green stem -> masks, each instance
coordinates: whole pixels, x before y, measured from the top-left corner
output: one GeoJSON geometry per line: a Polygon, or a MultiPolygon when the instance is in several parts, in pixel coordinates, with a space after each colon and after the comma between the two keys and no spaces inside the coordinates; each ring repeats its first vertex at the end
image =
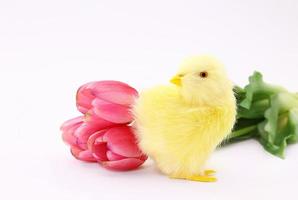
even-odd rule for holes
{"type": "Polygon", "coordinates": [[[253,131],[256,129],[257,129],[257,125],[252,125],[236,131],[234,131],[228,136],[227,140],[231,140],[237,138],[242,137],[246,135],[250,135],[252,132],[253,131]]]}

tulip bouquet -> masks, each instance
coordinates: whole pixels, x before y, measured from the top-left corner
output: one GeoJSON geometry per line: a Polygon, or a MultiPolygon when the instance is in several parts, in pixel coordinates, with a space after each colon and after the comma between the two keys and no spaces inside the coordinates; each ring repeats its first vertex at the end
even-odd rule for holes
{"type": "Polygon", "coordinates": [[[85,84],[78,89],[76,97],[76,101],[77,109],[84,115],[68,120],[61,126],[63,141],[69,145],[73,156],[79,160],[90,162],[97,162],[106,168],[114,170],[129,170],[137,168],[145,162],[147,158],[147,156],[143,154],[137,145],[137,141],[131,127],[132,117],[130,110],[135,98],[139,95],[135,89],[124,83],[116,81],[99,81],[85,84]]]}

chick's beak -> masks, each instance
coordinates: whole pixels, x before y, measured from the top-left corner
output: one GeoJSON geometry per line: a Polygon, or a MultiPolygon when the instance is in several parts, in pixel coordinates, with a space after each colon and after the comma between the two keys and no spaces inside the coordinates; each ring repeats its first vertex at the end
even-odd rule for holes
{"type": "Polygon", "coordinates": [[[178,86],[181,86],[181,77],[177,75],[173,77],[170,81],[172,83],[178,86]]]}

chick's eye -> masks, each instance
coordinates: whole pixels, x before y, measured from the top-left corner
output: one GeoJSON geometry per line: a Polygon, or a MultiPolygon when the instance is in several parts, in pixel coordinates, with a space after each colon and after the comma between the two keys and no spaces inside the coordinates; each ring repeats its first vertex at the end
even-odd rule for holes
{"type": "Polygon", "coordinates": [[[208,72],[207,72],[203,71],[205,72],[200,72],[199,76],[202,78],[207,78],[208,76],[208,72]]]}

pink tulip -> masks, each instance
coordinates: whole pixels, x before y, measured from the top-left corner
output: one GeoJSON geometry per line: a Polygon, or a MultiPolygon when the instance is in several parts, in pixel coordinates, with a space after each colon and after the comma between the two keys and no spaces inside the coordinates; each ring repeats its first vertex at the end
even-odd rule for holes
{"type": "Polygon", "coordinates": [[[71,146],[71,151],[74,157],[80,160],[91,162],[96,162],[97,160],[93,157],[91,152],[88,150],[87,146],[87,142],[90,136],[99,130],[100,130],[116,125],[110,122],[102,120],[101,121],[97,121],[97,123],[85,122],[83,117],[78,117],[67,121],[61,126],[62,136],[62,137],[64,141],[65,142],[71,146]]]}
{"type": "Polygon", "coordinates": [[[122,124],[128,123],[132,121],[132,116],[130,112],[131,106],[138,95],[137,91],[133,88],[126,84],[118,81],[100,81],[96,82],[91,82],[86,84],[82,86],[78,89],[76,98],[77,102],[77,106],[78,110],[84,114],[91,115],[90,121],[94,118],[101,118],[107,121],[115,123],[122,124]]]}
{"type": "Polygon", "coordinates": [[[131,128],[126,125],[116,125],[107,121],[102,121],[99,123],[84,122],[82,117],[78,117],[67,121],[61,126],[63,140],[71,146],[71,152],[74,157],[80,160],[90,162],[100,162],[104,167],[115,170],[130,170],[138,167],[146,161],[147,157],[143,155],[137,145],[136,140],[132,131],[131,128]]]}
{"type": "Polygon", "coordinates": [[[89,137],[88,144],[88,148],[92,153],[93,156],[105,167],[109,169],[118,170],[130,170],[138,167],[145,162],[147,158],[141,151],[138,147],[136,143],[136,139],[130,127],[128,126],[119,126],[96,132],[89,137]]]}

